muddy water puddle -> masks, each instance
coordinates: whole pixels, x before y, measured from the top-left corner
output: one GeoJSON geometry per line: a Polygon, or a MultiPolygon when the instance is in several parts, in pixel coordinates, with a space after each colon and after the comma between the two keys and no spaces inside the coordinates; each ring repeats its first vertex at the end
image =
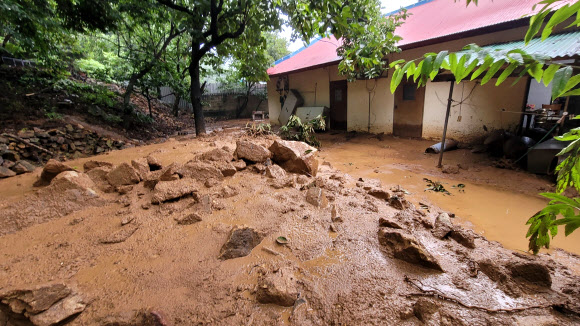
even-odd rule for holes
{"type": "MultiPolygon", "coordinates": [[[[544,187],[547,191],[550,186],[549,182],[527,173],[492,168],[481,164],[481,156],[459,151],[445,153],[444,164],[455,164],[470,165],[469,171],[462,171],[456,175],[444,175],[436,168],[437,156],[423,154],[424,146],[431,143],[426,141],[390,138],[384,141],[366,139],[337,143],[333,142],[323,143],[321,158],[329,162],[336,168],[356,179],[361,178],[372,178],[381,180],[384,186],[389,189],[398,185],[410,193],[408,198],[419,209],[421,203],[432,204],[456,215],[455,222],[472,229],[491,240],[500,242],[508,249],[527,251],[528,242],[525,237],[528,227],[526,221],[545,206],[548,201],[536,194],[544,187]],[[424,178],[441,182],[451,195],[425,190],[428,186],[424,178]],[[465,188],[457,188],[457,184],[464,184],[465,188]]],[[[566,238],[562,229],[559,236],[552,240],[552,248],[561,248],[580,255],[580,234],[573,234],[566,238]]]]}

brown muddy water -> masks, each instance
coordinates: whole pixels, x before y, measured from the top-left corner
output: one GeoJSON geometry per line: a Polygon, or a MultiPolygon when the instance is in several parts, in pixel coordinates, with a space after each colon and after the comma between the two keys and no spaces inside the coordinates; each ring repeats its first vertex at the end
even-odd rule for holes
{"type": "MultiPolygon", "coordinates": [[[[425,149],[434,143],[430,141],[385,137],[381,141],[368,135],[361,135],[349,140],[345,134],[333,135],[321,135],[323,145],[320,158],[332,163],[335,168],[356,178],[362,177],[380,179],[387,188],[398,185],[414,195],[408,197],[419,208],[419,202],[433,204],[457,215],[454,222],[474,230],[491,240],[500,242],[504,247],[515,250],[527,251],[528,242],[525,236],[528,228],[525,224],[528,218],[543,208],[548,201],[537,194],[552,190],[553,182],[547,177],[541,177],[521,171],[504,170],[492,167],[487,154],[474,154],[467,150],[457,150],[444,153],[443,164],[455,165],[459,164],[468,170],[461,169],[459,174],[444,174],[437,167],[438,155],[424,153],[425,149]],[[424,178],[442,182],[445,187],[452,195],[426,191],[427,185],[424,178]],[[464,183],[463,193],[452,186],[464,183]]],[[[580,255],[580,232],[565,238],[563,226],[557,237],[551,241],[552,248],[561,248],[580,255]]]]}

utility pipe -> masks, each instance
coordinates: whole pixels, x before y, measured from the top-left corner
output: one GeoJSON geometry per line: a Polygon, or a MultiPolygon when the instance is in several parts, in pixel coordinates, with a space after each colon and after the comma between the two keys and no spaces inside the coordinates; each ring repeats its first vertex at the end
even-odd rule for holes
{"type": "Polygon", "coordinates": [[[453,96],[454,83],[456,82],[452,81],[451,82],[447,107],[444,126],[443,133],[442,142],[441,142],[443,146],[442,150],[440,152],[439,161],[437,167],[440,168],[442,167],[442,163],[443,155],[445,148],[446,135],[448,124],[450,113],[451,105],[453,100],[452,96],[453,96]]]}

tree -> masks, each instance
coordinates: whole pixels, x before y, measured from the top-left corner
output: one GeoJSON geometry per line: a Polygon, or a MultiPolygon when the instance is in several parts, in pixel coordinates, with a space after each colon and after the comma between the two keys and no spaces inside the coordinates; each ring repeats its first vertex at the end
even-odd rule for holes
{"type": "MultiPolygon", "coordinates": [[[[551,58],[528,53],[521,49],[506,51],[491,51],[485,50],[474,44],[465,47],[461,53],[451,53],[444,51],[437,53],[426,53],[424,57],[409,61],[399,60],[389,65],[395,69],[391,82],[391,89],[393,93],[405,77],[418,83],[418,87],[425,85],[428,79],[434,80],[441,69],[449,70],[453,75],[457,83],[469,77],[471,81],[482,76],[481,84],[485,84],[497,75],[496,86],[500,85],[512,74],[517,73],[520,78],[527,75],[546,85],[552,83],[552,98],[580,95],[580,75],[574,75],[574,66],[552,62],[551,58]]],[[[574,128],[556,140],[573,142],[560,152],[558,156],[566,157],[556,169],[557,175],[556,193],[546,193],[540,194],[551,200],[546,207],[527,221],[529,228],[526,237],[529,237],[529,250],[537,254],[542,247],[549,248],[550,238],[557,235],[559,225],[565,225],[565,236],[569,235],[580,227],[580,154],[580,128],[574,128]],[[562,194],[570,188],[576,195],[566,196],[562,194]]],[[[541,39],[544,40],[550,36],[555,27],[573,19],[566,27],[580,27],[580,1],[566,4],[554,11],[555,5],[559,5],[562,0],[543,0],[532,8],[542,4],[540,11],[530,18],[530,24],[525,37],[526,44],[541,32],[541,39]]],[[[477,4],[477,0],[466,0],[467,4],[473,3],[477,4]]]]}
{"type": "MultiPolygon", "coordinates": [[[[289,18],[289,22],[295,31],[295,35],[307,42],[315,36],[325,36],[332,34],[338,38],[349,36],[348,32],[354,29],[360,36],[365,31],[374,35],[382,35],[376,29],[381,27],[381,22],[390,20],[394,18],[380,18],[380,2],[376,0],[358,0],[346,2],[339,0],[323,0],[319,1],[303,0],[275,0],[271,1],[251,0],[200,0],[193,3],[181,0],[155,0],[176,13],[182,18],[179,26],[184,26],[191,38],[191,49],[188,69],[191,81],[190,95],[193,106],[197,134],[205,134],[205,124],[201,102],[200,63],[205,56],[215,50],[220,56],[229,56],[233,50],[225,41],[241,39],[253,43],[260,38],[263,31],[271,31],[279,29],[282,23],[281,14],[286,14],[289,18]]],[[[374,56],[379,52],[368,49],[370,51],[352,56],[346,67],[354,66],[358,70],[372,63],[378,62],[374,56]],[[364,57],[370,54],[374,57],[364,57]]],[[[364,45],[370,48],[384,46],[383,42],[368,42],[364,45]]],[[[356,46],[345,49],[345,53],[353,53],[356,46]]],[[[357,38],[352,38],[353,45],[357,38]]]]}
{"type": "Polygon", "coordinates": [[[287,41],[275,32],[263,32],[257,42],[253,42],[242,37],[234,42],[233,46],[235,50],[231,62],[230,69],[222,82],[226,85],[225,88],[240,89],[244,89],[244,94],[240,96],[242,103],[236,108],[236,117],[239,117],[242,112],[247,108],[250,96],[260,82],[264,82],[269,80],[267,69],[273,65],[275,61],[289,54],[287,47],[287,41]]]}

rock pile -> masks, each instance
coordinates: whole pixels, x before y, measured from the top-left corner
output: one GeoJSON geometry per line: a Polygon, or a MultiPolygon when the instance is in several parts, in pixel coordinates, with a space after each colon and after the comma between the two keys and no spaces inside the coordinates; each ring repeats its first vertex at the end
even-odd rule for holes
{"type": "Polygon", "coordinates": [[[113,139],[108,137],[104,137],[93,131],[87,130],[81,125],[74,126],[70,124],[63,127],[46,130],[38,128],[27,129],[23,129],[15,134],[0,134],[0,178],[4,178],[32,171],[37,167],[27,161],[38,162],[45,162],[52,158],[62,157],[63,158],[74,158],[85,157],[113,150],[126,148],[132,145],[122,141],[113,139]]]}

